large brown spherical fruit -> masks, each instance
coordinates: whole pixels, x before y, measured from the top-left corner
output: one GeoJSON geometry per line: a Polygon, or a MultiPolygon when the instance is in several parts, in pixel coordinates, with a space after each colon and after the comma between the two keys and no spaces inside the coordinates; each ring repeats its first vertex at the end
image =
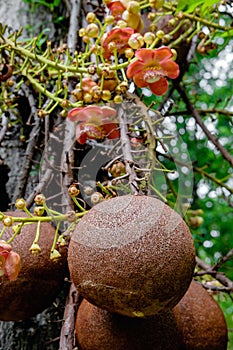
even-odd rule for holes
{"type": "Polygon", "coordinates": [[[199,284],[193,281],[185,295],[174,309],[174,314],[177,320],[177,324],[181,332],[183,341],[182,340],[183,345],[182,350],[226,350],[228,338],[226,322],[222,311],[218,304],[210,294],[199,284]]]}
{"type": "Polygon", "coordinates": [[[109,311],[132,317],[150,317],[163,310],[174,307],[184,295],[191,281],[195,264],[195,252],[192,237],[186,224],[176,212],[159,200],[146,196],[140,196],[126,195],[101,202],[92,208],[75,227],[68,251],[68,264],[72,279],[79,292],[90,302],[109,311]]]}
{"type": "Polygon", "coordinates": [[[180,336],[173,313],[170,310],[166,312],[149,319],[145,319],[131,318],[109,312],[93,305],[84,299],[78,309],[75,328],[76,330],[76,336],[78,343],[78,348],[81,350],[161,350],[180,350],[180,336]]]}
{"type": "MultiPolygon", "coordinates": [[[[55,232],[54,227],[48,223],[42,223],[40,229],[40,233],[39,244],[42,252],[37,255],[32,255],[29,249],[35,238],[37,224],[32,224],[23,226],[20,233],[11,244],[13,251],[17,252],[21,258],[21,269],[17,278],[15,281],[9,281],[5,275],[0,278],[0,320],[7,321],[19,321],[33,316],[41,312],[48,307],[49,307],[61,289],[68,271],[67,264],[67,257],[65,246],[60,251],[62,258],[56,261],[50,260],[50,252],[55,232]]],[[[12,228],[7,228],[2,238],[7,241],[12,235],[12,228]]],[[[22,212],[10,212],[4,214],[19,217],[27,215],[22,212]]],[[[4,225],[0,222],[0,231],[4,225]]]]}

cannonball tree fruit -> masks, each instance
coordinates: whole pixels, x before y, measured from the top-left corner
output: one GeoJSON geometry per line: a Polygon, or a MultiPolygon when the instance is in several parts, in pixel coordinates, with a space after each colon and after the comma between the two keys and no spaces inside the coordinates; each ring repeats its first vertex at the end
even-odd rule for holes
{"type": "Polygon", "coordinates": [[[151,317],[164,310],[174,307],[184,295],[192,279],[195,262],[195,251],[192,237],[188,228],[182,218],[172,209],[159,200],[148,196],[125,195],[104,201],[91,208],[76,226],[72,235],[68,251],[68,264],[72,280],[81,295],[93,304],[109,311],[132,317],[151,317]]]}
{"type": "MultiPolygon", "coordinates": [[[[45,309],[50,306],[61,289],[63,285],[65,276],[68,276],[67,255],[67,247],[59,247],[61,258],[55,261],[50,259],[50,254],[55,232],[55,228],[49,223],[41,223],[40,228],[40,236],[38,241],[41,251],[38,255],[33,255],[29,250],[35,238],[37,226],[37,224],[32,224],[23,226],[20,233],[11,243],[12,249],[20,255],[21,259],[21,269],[16,280],[11,281],[5,276],[0,277],[0,320],[7,321],[17,321],[29,318],[41,312],[45,309]]],[[[10,238],[13,232],[10,226],[5,231],[2,238],[6,240],[10,238]]],[[[23,212],[7,212],[6,215],[19,217],[24,216],[28,216],[23,212]]],[[[3,227],[2,221],[0,223],[0,232],[3,227]]]]}
{"type": "Polygon", "coordinates": [[[77,313],[75,328],[78,347],[81,350],[160,350],[180,350],[180,336],[173,313],[169,310],[165,312],[148,319],[133,318],[120,315],[115,313],[111,313],[107,311],[95,306],[84,299],[81,303],[77,313]]]}
{"type": "Polygon", "coordinates": [[[201,285],[194,281],[191,284],[185,295],[174,309],[173,311],[180,331],[182,335],[182,350],[226,350],[227,346],[228,338],[226,322],[222,311],[219,305],[209,293],[208,291],[204,289],[201,285]]]}

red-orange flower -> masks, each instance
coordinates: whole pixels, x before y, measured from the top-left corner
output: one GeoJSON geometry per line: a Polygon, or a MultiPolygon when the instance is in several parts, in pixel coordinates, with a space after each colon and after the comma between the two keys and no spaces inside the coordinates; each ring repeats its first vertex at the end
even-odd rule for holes
{"type": "Polygon", "coordinates": [[[157,49],[145,49],[147,48],[140,49],[135,52],[135,56],[139,59],[137,61],[133,62],[128,66],[127,73],[127,78],[133,78],[135,84],[139,87],[149,87],[155,95],[161,95],[165,94],[168,89],[168,83],[165,77],[173,79],[177,78],[179,74],[179,65],[172,60],[173,54],[170,48],[166,47],[162,47],[157,49]]]}
{"type": "Polygon", "coordinates": [[[113,49],[110,48],[111,44],[118,53],[119,54],[123,54],[128,47],[129,47],[128,42],[128,41],[130,37],[134,32],[135,31],[131,28],[127,27],[128,28],[115,28],[109,31],[105,38],[104,39],[102,45],[105,51],[104,52],[104,58],[109,59],[113,53],[113,49]]]}
{"type": "Polygon", "coordinates": [[[107,4],[107,8],[108,7],[110,11],[112,16],[117,20],[121,19],[122,14],[126,9],[126,8],[122,3],[121,1],[111,1],[111,2],[107,4]]]}
{"type": "Polygon", "coordinates": [[[90,93],[90,91],[94,86],[98,86],[97,85],[90,77],[85,77],[87,78],[83,78],[82,81],[82,92],[85,93],[90,93]]]}
{"type": "Polygon", "coordinates": [[[74,122],[78,122],[76,129],[76,135],[77,141],[81,144],[85,144],[88,139],[102,140],[105,138],[111,139],[115,139],[120,137],[120,132],[118,128],[118,123],[116,119],[116,110],[112,108],[105,106],[88,106],[86,107],[75,108],[69,111],[68,116],[69,119],[74,122]]]}
{"type": "Polygon", "coordinates": [[[19,273],[21,267],[20,256],[16,253],[12,251],[12,249],[11,245],[2,240],[0,240],[0,276],[6,275],[10,281],[14,281],[17,277],[19,273]]]}

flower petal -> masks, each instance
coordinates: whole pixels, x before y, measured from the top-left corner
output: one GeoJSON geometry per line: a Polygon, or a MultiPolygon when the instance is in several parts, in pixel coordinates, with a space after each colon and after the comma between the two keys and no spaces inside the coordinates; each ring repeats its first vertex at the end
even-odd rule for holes
{"type": "Polygon", "coordinates": [[[149,87],[154,94],[159,96],[165,94],[167,92],[168,88],[168,83],[166,79],[162,77],[161,79],[160,77],[160,80],[154,83],[150,84],[149,85],[148,83],[149,87]]]}
{"type": "Polygon", "coordinates": [[[162,62],[160,62],[160,64],[163,70],[165,75],[170,78],[173,79],[177,78],[179,74],[180,73],[178,64],[175,62],[171,60],[166,60],[162,62]]]}
{"type": "Polygon", "coordinates": [[[82,89],[83,93],[89,93],[92,87],[93,88],[94,86],[98,86],[97,85],[90,77],[86,77],[82,79],[82,89]]]}
{"type": "Polygon", "coordinates": [[[164,46],[162,47],[161,47],[157,49],[153,50],[154,51],[153,56],[156,59],[160,62],[164,60],[166,60],[174,56],[173,55],[173,54],[170,48],[168,47],[164,46]]]}
{"type": "Polygon", "coordinates": [[[5,271],[6,275],[10,281],[14,281],[17,277],[20,271],[21,265],[21,260],[19,254],[16,253],[12,251],[9,254],[5,264],[5,271]]]}
{"type": "Polygon", "coordinates": [[[97,126],[94,124],[85,124],[85,128],[84,129],[86,133],[87,138],[90,139],[99,140],[103,139],[105,135],[104,134],[104,130],[103,132],[102,126],[97,126]]]}
{"type": "Polygon", "coordinates": [[[115,28],[109,31],[107,35],[104,39],[102,43],[102,45],[105,51],[103,55],[105,57],[104,58],[108,59],[110,58],[112,54],[109,50],[108,48],[108,44],[111,42],[115,42],[119,44],[120,44],[120,48],[117,51],[121,53],[125,52],[124,51],[128,46],[128,42],[129,38],[134,32],[133,28],[127,27],[125,28],[115,28]]]}
{"type": "Polygon", "coordinates": [[[143,74],[139,74],[141,73],[138,74],[133,77],[133,79],[135,84],[139,87],[144,88],[142,87],[147,87],[149,85],[145,80],[143,76],[143,74]]]}
{"type": "Polygon", "coordinates": [[[81,123],[77,125],[76,130],[76,138],[79,144],[86,144],[87,138],[86,131],[85,133],[84,126],[86,126],[82,123],[81,123]]]}
{"type": "Polygon", "coordinates": [[[137,61],[133,62],[128,66],[126,74],[129,79],[133,77],[134,75],[139,73],[144,69],[145,65],[145,63],[141,61],[137,61]]]}
{"type": "Polygon", "coordinates": [[[111,119],[115,117],[116,117],[117,113],[115,109],[112,108],[107,106],[103,106],[102,108],[101,106],[101,109],[103,117],[103,118],[101,119],[106,120],[106,118],[111,119]]]}
{"type": "MultiPolygon", "coordinates": [[[[80,120],[79,117],[79,113],[85,108],[81,107],[79,107],[71,109],[68,113],[68,119],[73,122],[79,121],[80,120]]],[[[85,117],[85,120],[81,120],[84,121],[87,119],[85,117]]]]}
{"type": "Polygon", "coordinates": [[[108,2],[107,6],[109,9],[113,17],[116,17],[114,18],[118,20],[120,19],[122,14],[126,9],[121,2],[122,1],[113,1],[109,3],[108,2]]]}
{"type": "Polygon", "coordinates": [[[115,123],[109,123],[102,125],[102,127],[103,131],[104,129],[105,137],[107,137],[109,139],[116,139],[120,137],[120,135],[119,126],[115,123]]]}
{"type": "Polygon", "coordinates": [[[90,118],[97,117],[97,118],[103,114],[101,107],[92,105],[88,106],[83,108],[84,107],[81,107],[75,108],[69,111],[68,116],[68,117],[71,121],[75,121],[78,122],[78,121],[82,122],[86,122],[90,120],[90,118]]]}
{"type": "Polygon", "coordinates": [[[166,47],[161,47],[157,49],[150,49],[144,48],[140,49],[135,52],[135,57],[136,57],[142,61],[143,61],[145,65],[156,63],[156,61],[159,63],[164,60],[166,60],[172,57],[174,55],[173,54],[170,48],[166,47]]]}

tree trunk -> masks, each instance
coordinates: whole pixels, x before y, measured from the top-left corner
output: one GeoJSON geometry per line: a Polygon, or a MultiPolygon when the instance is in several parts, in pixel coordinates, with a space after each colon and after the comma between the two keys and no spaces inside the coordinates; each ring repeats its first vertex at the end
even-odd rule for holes
{"type": "MultiPolygon", "coordinates": [[[[63,316],[67,292],[70,284],[66,282],[63,289],[51,307],[44,311],[40,314],[30,319],[18,322],[4,322],[0,321],[0,350],[57,350],[59,346],[60,333],[63,322],[63,316]]],[[[15,194],[17,191],[17,185],[19,176],[25,156],[27,144],[20,140],[20,126],[16,125],[8,129],[5,133],[3,138],[0,137],[0,193],[1,197],[0,210],[5,211],[10,208],[15,199],[15,194]]],[[[37,8],[34,13],[27,4],[19,0],[0,0],[0,17],[3,25],[7,24],[12,30],[18,30],[24,26],[23,34],[23,38],[41,31],[41,27],[44,23],[50,29],[49,34],[51,38],[54,34],[54,28],[51,13],[41,6],[37,8]],[[32,28],[34,32],[31,33],[32,28]]],[[[36,186],[32,183],[35,179],[32,175],[27,178],[27,187],[32,188],[36,186]]],[[[13,121],[17,118],[12,114],[9,118],[13,121]]],[[[1,122],[3,125],[3,118],[1,122]]]]}

